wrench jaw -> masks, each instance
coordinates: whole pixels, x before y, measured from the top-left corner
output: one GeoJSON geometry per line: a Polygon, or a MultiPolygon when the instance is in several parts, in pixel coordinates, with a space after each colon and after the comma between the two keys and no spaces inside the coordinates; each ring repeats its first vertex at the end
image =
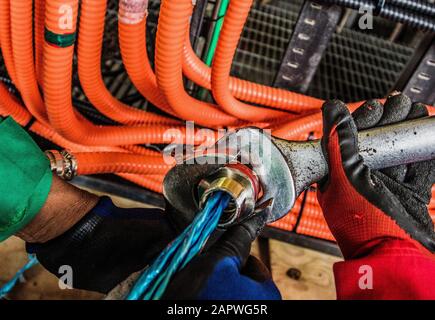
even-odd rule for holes
{"type": "MultiPolygon", "coordinates": [[[[268,223],[275,221],[286,215],[293,207],[296,197],[314,183],[319,181],[328,174],[328,166],[323,154],[320,140],[301,142],[287,141],[274,138],[257,128],[245,128],[224,137],[216,143],[217,152],[198,155],[195,157],[183,160],[168,173],[164,181],[164,195],[169,204],[184,216],[186,223],[192,221],[196,213],[200,210],[201,194],[207,194],[207,186],[203,191],[199,191],[199,183],[208,181],[216,189],[231,193],[236,203],[238,201],[240,209],[235,219],[226,221],[229,225],[242,221],[253,214],[265,214],[268,223]],[[261,189],[260,193],[237,199],[237,191],[226,187],[233,184],[228,180],[213,183],[212,177],[222,168],[232,163],[239,163],[249,168],[258,179],[261,189]],[[256,198],[254,208],[244,204],[251,201],[256,198]]],[[[435,117],[429,117],[359,132],[358,137],[360,154],[369,168],[378,169],[420,161],[432,160],[435,156],[435,117]]],[[[223,174],[224,178],[232,179],[230,174],[223,174]]]]}
{"type": "Polygon", "coordinates": [[[219,152],[203,154],[198,154],[192,158],[185,159],[169,171],[164,180],[163,187],[163,193],[168,203],[178,211],[183,213],[191,221],[204,204],[208,196],[216,191],[222,191],[228,193],[232,197],[231,203],[220,222],[220,227],[225,228],[241,222],[254,215],[265,214],[267,223],[278,220],[284,216],[290,211],[294,204],[296,196],[294,181],[289,167],[286,160],[269,135],[256,128],[244,128],[225,136],[217,142],[213,150],[219,152]]]}

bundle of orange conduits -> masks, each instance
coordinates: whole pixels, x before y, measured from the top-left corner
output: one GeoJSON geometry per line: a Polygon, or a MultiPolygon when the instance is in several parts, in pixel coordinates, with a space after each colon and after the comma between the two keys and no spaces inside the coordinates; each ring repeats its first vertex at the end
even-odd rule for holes
{"type": "MultiPolygon", "coordinates": [[[[192,121],[201,126],[215,130],[219,128],[235,128],[254,125],[272,130],[273,135],[285,139],[306,140],[309,136],[320,137],[322,126],[320,110],[323,101],[285,90],[264,86],[230,76],[231,64],[253,0],[233,0],[228,8],[212,67],[206,66],[195,54],[189,41],[189,24],[193,9],[192,0],[166,0],[162,2],[157,31],[155,57],[155,73],[151,67],[146,48],[146,21],[148,0],[119,0],[119,46],[125,68],[132,82],[140,93],[167,116],[139,110],[116,99],[105,86],[101,72],[101,61],[107,0],[82,0],[80,7],[80,22],[77,26],[79,0],[42,0],[26,1],[0,0],[0,43],[2,56],[10,78],[20,93],[21,101],[11,94],[4,85],[0,84],[0,115],[12,117],[23,126],[73,153],[77,160],[79,174],[113,173],[153,191],[161,192],[163,177],[173,164],[165,162],[161,153],[139,146],[146,144],[167,144],[175,141],[187,144],[213,143],[217,136],[207,140],[195,131],[185,129],[184,121],[192,121]],[[105,116],[120,124],[116,126],[100,126],[94,124],[76,111],[71,96],[74,49],[76,45],[80,85],[89,101],[105,116]],[[217,104],[197,100],[184,90],[183,76],[211,91],[217,104]]],[[[313,192],[309,192],[304,202],[304,213],[298,224],[299,232],[332,240],[313,192]]],[[[294,229],[303,201],[299,199],[291,213],[274,225],[287,229],[294,229]]],[[[353,111],[360,104],[351,102],[348,107],[353,111]]],[[[435,200],[430,205],[431,212],[435,212],[435,200]]]]}

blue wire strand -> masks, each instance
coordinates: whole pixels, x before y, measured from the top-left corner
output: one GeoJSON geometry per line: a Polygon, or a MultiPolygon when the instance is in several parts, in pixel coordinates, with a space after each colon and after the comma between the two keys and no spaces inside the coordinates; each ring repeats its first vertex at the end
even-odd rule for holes
{"type": "Polygon", "coordinates": [[[190,254],[186,259],[183,264],[181,268],[184,268],[187,263],[194,257],[195,253],[201,251],[205,243],[206,243],[209,238],[211,234],[216,228],[218,224],[221,215],[222,214],[218,211],[213,212],[215,213],[211,218],[209,223],[205,225],[205,230],[200,233],[200,236],[198,240],[190,254]]]}
{"type": "Polygon", "coordinates": [[[180,247],[185,240],[191,230],[194,223],[192,223],[188,228],[167,247],[160,255],[156,260],[149,268],[145,270],[137,282],[127,299],[138,299],[145,293],[144,299],[150,299],[156,286],[160,282],[159,275],[161,273],[165,273],[165,265],[168,260],[170,260],[175,253],[175,249],[182,250],[180,247]],[[149,289],[150,285],[153,288],[149,289]]]}
{"type": "Polygon", "coordinates": [[[192,223],[170,244],[165,249],[153,263],[146,269],[145,269],[126,299],[128,300],[149,299],[160,299],[163,295],[167,286],[175,273],[184,268],[201,250],[212,233],[216,228],[223,212],[228,205],[230,198],[226,193],[218,192],[210,196],[204,209],[198,213],[192,223]]]}
{"type": "Polygon", "coordinates": [[[216,228],[221,214],[218,211],[214,206],[210,211],[202,214],[203,219],[195,223],[189,235],[189,239],[173,259],[174,263],[167,269],[161,279],[159,284],[150,296],[153,299],[159,299],[163,296],[165,289],[172,277],[177,271],[182,269],[195,256],[199,253],[209,236],[216,228]]]}
{"type": "MultiPolygon", "coordinates": [[[[157,279],[152,288],[148,290],[142,299],[159,299],[164,293],[165,289],[173,275],[179,270],[181,265],[190,251],[194,248],[194,244],[203,232],[202,230],[207,224],[210,219],[210,214],[216,213],[219,198],[217,195],[216,198],[210,198],[211,203],[203,212],[197,215],[197,217],[184,234],[184,239],[181,248],[177,251],[172,259],[170,266],[165,270],[162,273],[157,279]]],[[[199,252],[198,248],[191,256],[195,256],[199,252]]]]}
{"type": "MultiPolygon", "coordinates": [[[[177,250],[182,250],[178,247],[180,247],[187,236],[192,233],[192,229],[197,222],[203,215],[201,214],[202,213],[198,214],[193,223],[186,228],[182,234],[178,237],[170,244],[165,249],[154,262],[150,267],[146,269],[136,283],[135,287],[133,289],[127,299],[131,300],[135,300],[140,299],[143,293],[148,290],[147,288],[157,281],[158,275],[163,270],[165,270],[165,266],[177,250]]],[[[205,216],[208,216],[208,212],[217,203],[218,199],[211,199],[210,206],[203,211],[209,210],[205,213],[205,216]]]]}
{"type": "Polygon", "coordinates": [[[35,255],[29,255],[29,260],[15,275],[10,281],[3,285],[0,289],[0,299],[6,297],[7,293],[8,295],[16,285],[24,273],[25,272],[30,269],[37,264],[38,264],[38,261],[35,255]]]}

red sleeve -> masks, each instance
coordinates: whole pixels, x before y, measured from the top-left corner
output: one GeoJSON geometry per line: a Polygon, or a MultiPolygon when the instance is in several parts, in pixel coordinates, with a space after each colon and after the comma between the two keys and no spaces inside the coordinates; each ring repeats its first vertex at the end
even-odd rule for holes
{"type": "Polygon", "coordinates": [[[372,250],[368,255],[359,258],[337,263],[334,266],[334,270],[337,293],[338,300],[351,299],[426,299],[435,300],[435,255],[416,247],[411,241],[391,239],[383,241],[372,250]]]}

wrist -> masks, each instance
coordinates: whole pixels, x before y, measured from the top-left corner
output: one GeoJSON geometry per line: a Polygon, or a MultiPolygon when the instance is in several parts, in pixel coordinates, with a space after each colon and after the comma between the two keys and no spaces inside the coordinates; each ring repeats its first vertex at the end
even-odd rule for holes
{"type": "Polygon", "coordinates": [[[15,235],[30,243],[44,243],[59,236],[71,228],[91,210],[97,204],[99,197],[75,187],[54,176],[53,181],[48,198],[41,210],[27,226],[15,235]]]}

